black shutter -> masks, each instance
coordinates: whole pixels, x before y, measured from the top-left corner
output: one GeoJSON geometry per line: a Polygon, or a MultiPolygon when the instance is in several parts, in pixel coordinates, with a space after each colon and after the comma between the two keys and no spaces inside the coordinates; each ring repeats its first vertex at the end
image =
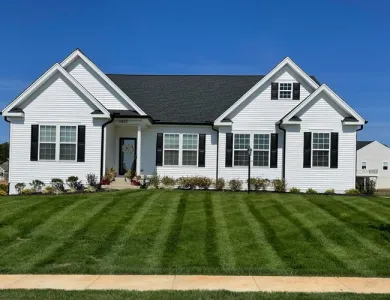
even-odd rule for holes
{"type": "Polygon", "coordinates": [[[311,166],[311,141],[312,137],[311,132],[304,132],[304,144],[303,163],[303,167],[306,168],[310,168],[311,166]]]}
{"type": "Polygon", "coordinates": [[[300,83],[293,83],[293,100],[300,100],[300,83]]]}
{"type": "Polygon", "coordinates": [[[156,166],[162,166],[163,160],[163,133],[157,133],[156,148],[156,166]]]}
{"type": "Polygon", "coordinates": [[[270,168],[277,168],[278,152],[278,134],[274,133],[272,133],[271,136],[271,146],[270,163],[270,168]]]}
{"type": "Polygon", "coordinates": [[[38,159],[38,149],[39,131],[39,125],[31,125],[31,143],[30,156],[30,160],[33,161],[37,161],[38,159]]]}
{"type": "Polygon", "coordinates": [[[278,100],[278,83],[276,82],[272,82],[271,85],[271,100],[278,100]]]}
{"type": "Polygon", "coordinates": [[[232,167],[233,146],[233,133],[226,133],[226,144],[225,161],[225,167],[232,167]]]}
{"type": "Polygon", "coordinates": [[[336,132],[332,132],[331,135],[331,143],[330,162],[330,167],[333,168],[338,168],[338,138],[339,134],[336,132]]]}
{"type": "Polygon", "coordinates": [[[78,128],[78,133],[77,152],[77,162],[85,162],[85,140],[86,126],[84,125],[79,125],[78,128]]]}
{"type": "Polygon", "coordinates": [[[198,167],[205,167],[205,134],[199,134],[199,142],[198,159],[198,167]]]}

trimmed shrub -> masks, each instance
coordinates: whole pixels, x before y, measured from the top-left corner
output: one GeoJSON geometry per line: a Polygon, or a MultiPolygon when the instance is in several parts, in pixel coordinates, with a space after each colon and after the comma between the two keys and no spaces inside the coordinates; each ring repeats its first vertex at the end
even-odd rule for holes
{"type": "Polygon", "coordinates": [[[242,188],[242,181],[238,179],[232,179],[231,181],[230,179],[228,186],[229,184],[229,189],[233,191],[240,191],[242,188]]]}
{"type": "Polygon", "coordinates": [[[53,194],[54,192],[54,188],[51,186],[46,186],[42,191],[43,194],[53,194]]]}
{"type": "Polygon", "coordinates": [[[96,192],[98,190],[93,186],[89,185],[84,191],[90,193],[96,192]]]}
{"type": "Polygon", "coordinates": [[[360,191],[357,189],[347,189],[345,192],[346,195],[360,195],[360,191]]]}
{"type": "Polygon", "coordinates": [[[16,191],[17,189],[18,194],[21,194],[24,189],[26,185],[25,183],[17,183],[15,186],[16,191]]]}
{"type": "Polygon", "coordinates": [[[164,176],[161,178],[161,182],[163,186],[164,184],[164,187],[173,187],[175,185],[176,181],[174,178],[168,176],[164,176]]]}
{"type": "Polygon", "coordinates": [[[218,178],[213,184],[215,189],[219,191],[222,191],[225,187],[225,180],[222,178],[218,178]]]}
{"type": "Polygon", "coordinates": [[[32,190],[36,193],[40,193],[42,191],[42,187],[46,185],[41,181],[39,180],[33,180],[30,184],[31,187],[32,185],[32,190]]]}
{"type": "Polygon", "coordinates": [[[269,185],[269,180],[265,178],[256,178],[254,185],[255,190],[258,191],[265,191],[269,185]]]}
{"type": "Polygon", "coordinates": [[[1,189],[0,190],[0,196],[7,196],[8,195],[7,192],[1,189]]]}
{"type": "Polygon", "coordinates": [[[309,188],[306,190],[306,194],[317,194],[317,191],[311,188],[309,188]]]}
{"type": "Polygon", "coordinates": [[[369,180],[366,185],[365,194],[370,195],[374,195],[376,191],[376,182],[373,180],[369,180]]]}
{"type": "Polygon", "coordinates": [[[23,189],[21,193],[21,195],[30,195],[34,193],[34,190],[32,189],[23,189]]]}
{"type": "Polygon", "coordinates": [[[54,178],[51,180],[51,184],[53,188],[55,193],[61,191],[61,192],[64,191],[64,184],[62,179],[58,178],[54,178]]]}
{"type": "Polygon", "coordinates": [[[197,184],[198,188],[203,189],[204,189],[208,190],[212,184],[212,180],[210,178],[206,177],[197,177],[197,184]]]}
{"type": "Polygon", "coordinates": [[[86,175],[86,177],[88,185],[93,187],[98,188],[98,177],[97,175],[93,173],[90,173],[86,175]]]}
{"type": "Polygon", "coordinates": [[[285,180],[283,179],[276,179],[272,181],[275,193],[276,192],[286,192],[287,186],[287,184],[285,180]]]}
{"type": "Polygon", "coordinates": [[[292,193],[297,193],[295,194],[300,193],[300,189],[295,187],[291,187],[293,188],[290,188],[289,192],[292,193]]]}
{"type": "Polygon", "coordinates": [[[83,189],[83,185],[81,181],[78,181],[78,177],[76,176],[70,176],[66,181],[67,185],[69,186],[70,190],[78,191],[83,189]]]}
{"type": "Polygon", "coordinates": [[[7,192],[8,192],[8,185],[4,184],[0,184],[0,190],[7,192]]]}
{"type": "Polygon", "coordinates": [[[180,177],[179,179],[178,177],[177,184],[178,184],[180,188],[189,189],[195,189],[197,185],[196,178],[197,177],[180,177]]]}
{"type": "Polygon", "coordinates": [[[158,174],[154,174],[149,178],[150,182],[150,186],[153,186],[155,188],[159,188],[160,182],[161,181],[160,176],[156,175],[158,174]]]}
{"type": "Polygon", "coordinates": [[[334,195],[335,193],[335,191],[332,187],[331,189],[327,189],[324,193],[324,194],[329,195],[334,195]]]}

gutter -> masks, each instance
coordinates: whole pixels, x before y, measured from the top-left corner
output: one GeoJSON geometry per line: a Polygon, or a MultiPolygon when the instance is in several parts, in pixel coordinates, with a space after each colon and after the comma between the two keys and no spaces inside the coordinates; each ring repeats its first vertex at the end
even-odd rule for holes
{"type": "MultiPolygon", "coordinates": [[[[9,182],[11,165],[10,155],[7,156],[9,156],[8,159],[9,163],[8,178],[8,185],[7,194],[9,197],[10,193],[9,195],[10,189],[10,180],[9,182]]],[[[10,129],[11,123],[6,116],[4,116],[4,120],[9,123],[9,154],[11,151],[11,138],[10,140],[11,136],[10,129]]]]}
{"type": "Polygon", "coordinates": [[[283,147],[283,151],[282,168],[282,179],[285,179],[285,166],[286,150],[286,129],[281,127],[281,122],[278,123],[278,128],[282,131],[284,132],[283,147]]]}
{"type": "Polygon", "coordinates": [[[101,139],[101,153],[100,170],[100,182],[102,181],[103,177],[103,169],[104,151],[104,138],[105,138],[104,134],[104,130],[107,125],[113,122],[115,118],[115,114],[110,114],[110,117],[111,119],[103,124],[102,126],[101,139]]]}
{"type": "Polygon", "coordinates": [[[212,123],[212,130],[217,132],[217,149],[216,166],[216,180],[218,180],[219,176],[218,169],[219,171],[219,130],[215,129],[214,127],[214,123],[212,123]]]}
{"type": "MultiPolygon", "coordinates": [[[[357,167],[357,151],[356,149],[355,156],[355,188],[357,188],[356,183],[357,167]]],[[[363,130],[364,126],[365,125],[360,125],[360,128],[355,131],[357,132],[363,130]]],[[[355,148],[357,144],[357,135],[356,133],[355,144],[355,148]]],[[[365,124],[369,123],[367,122],[369,121],[365,121],[365,124]]]]}

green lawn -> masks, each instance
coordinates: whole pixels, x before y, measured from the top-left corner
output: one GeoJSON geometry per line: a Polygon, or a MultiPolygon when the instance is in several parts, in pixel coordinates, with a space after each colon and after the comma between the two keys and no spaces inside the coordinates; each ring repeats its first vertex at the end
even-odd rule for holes
{"type": "Polygon", "coordinates": [[[42,273],[123,274],[236,274],[381,276],[390,276],[390,199],[375,197],[368,198],[362,197],[262,193],[254,194],[222,192],[192,191],[141,190],[77,195],[49,196],[5,197],[0,199],[0,273],[42,273]]]}
{"type": "Polygon", "coordinates": [[[314,294],[292,293],[263,293],[259,292],[239,293],[224,291],[174,291],[142,292],[114,291],[78,291],[32,290],[2,290],[0,293],[0,300],[39,300],[43,299],[72,300],[80,299],[87,300],[147,300],[151,299],[162,300],[209,300],[213,299],[236,300],[326,300],[382,300],[389,299],[389,295],[384,295],[374,294],[369,295],[359,294],[343,294],[337,293],[314,294]]]}

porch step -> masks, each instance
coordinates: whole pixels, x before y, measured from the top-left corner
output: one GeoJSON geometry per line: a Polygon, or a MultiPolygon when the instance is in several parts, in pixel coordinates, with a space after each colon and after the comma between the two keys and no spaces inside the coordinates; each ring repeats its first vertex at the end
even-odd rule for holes
{"type": "Polygon", "coordinates": [[[116,189],[120,190],[127,189],[137,189],[141,188],[139,186],[135,186],[126,181],[124,177],[116,177],[114,182],[113,180],[110,185],[101,186],[104,188],[116,189]]]}

